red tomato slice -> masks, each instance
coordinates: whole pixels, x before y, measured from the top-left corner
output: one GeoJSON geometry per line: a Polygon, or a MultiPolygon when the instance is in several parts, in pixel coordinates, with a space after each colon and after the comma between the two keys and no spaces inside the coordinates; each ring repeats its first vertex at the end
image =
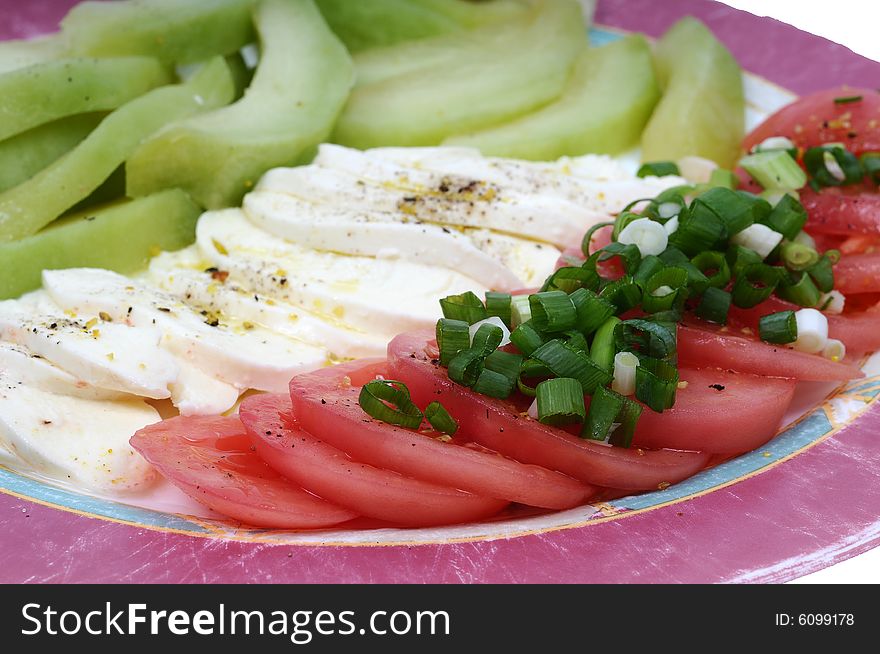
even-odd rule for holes
{"type": "Polygon", "coordinates": [[[357,514],[321,499],[286,480],[261,460],[254,451],[246,430],[237,416],[223,417],[202,417],[174,417],[139,430],[131,439],[131,444],[172,483],[194,499],[227,516],[258,527],[292,529],[327,527],[353,519],[357,514]]]}
{"type": "Polygon", "coordinates": [[[845,295],[861,293],[871,293],[880,291],[880,252],[856,254],[841,257],[840,261],[834,266],[834,287],[845,295]]]}
{"type": "Polygon", "coordinates": [[[310,434],[295,423],[289,395],[251,395],[240,406],[241,418],[260,457],[285,476],[321,496],[366,516],[408,526],[430,526],[474,521],[493,515],[506,506],[506,502],[406,477],[395,472],[355,461],[340,450],[310,434]]]}
{"type": "MultiPolygon", "coordinates": [[[[880,349],[880,310],[869,310],[861,313],[838,315],[826,314],[829,327],[829,337],[842,341],[846,346],[849,355],[874,351],[880,349]]],[[[729,324],[742,327],[748,327],[757,333],[760,316],[785,310],[797,310],[801,308],[772,295],[768,300],[751,309],[742,309],[732,305],[728,316],[729,324]]]]}
{"type": "Polygon", "coordinates": [[[755,449],[772,438],[775,434],[794,394],[796,383],[793,379],[771,378],[724,370],[680,368],[680,379],[688,384],[678,391],[674,407],[660,414],[646,409],[642,413],[637,426],[634,443],[640,447],[657,448],[696,449],[716,454],[745,452],[755,449]]]}
{"type": "Polygon", "coordinates": [[[848,236],[856,234],[880,235],[880,193],[847,193],[837,189],[827,188],[817,193],[808,188],[801,190],[801,201],[808,214],[808,220],[805,228],[808,233],[842,235],[848,236]]]}
{"type": "Polygon", "coordinates": [[[398,335],[389,345],[389,373],[407,384],[416,403],[424,405],[433,400],[440,400],[459,423],[459,432],[463,438],[470,438],[484,446],[521,461],[560,471],[591,484],[630,490],[655,489],[688,477],[704,467],[710,456],[706,453],[665,450],[654,451],[609,447],[584,440],[560,430],[523,417],[510,403],[480,395],[450,381],[445,370],[431,360],[425,349],[432,336],[427,331],[398,335]]]}
{"type": "MultiPolygon", "coordinates": [[[[299,425],[308,432],[363,463],[385,468],[414,478],[460,489],[479,495],[497,498],[537,507],[558,509],[569,508],[583,504],[596,493],[596,489],[563,474],[537,466],[520,463],[495,453],[442,442],[413,430],[404,429],[372,418],[358,404],[359,388],[369,380],[364,378],[362,362],[355,361],[294,377],[290,383],[293,410],[299,425]],[[347,376],[351,383],[342,383],[347,376]]],[[[375,378],[375,364],[370,370],[375,378]]]]}
{"type": "Polygon", "coordinates": [[[863,373],[855,366],[832,361],[821,356],[800,352],[784,347],[763,342],[757,339],[718,330],[710,327],[680,325],[678,329],[678,353],[680,366],[691,368],[716,368],[771,377],[784,377],[809,381],[843,381],[864,377],[863,373]]]}
{"type": "Polygon", "coordinates": [[[803,97],[784,107],[769,117],[746,137],[743,144],[746,151],[770,136],[787,136],[800,148],[808,148],[832,142],[845,143],[848,149],[856,154],[871,151],[880,151],[880,94],[875,89],[840,87],[803,97]],[[845,103],[835,103],[834,99],[861,96],[861,100],[845,103]]]}
{"type": "Polygon", "coordinates": [[[870,253],[880,248],[880,235],[864,234],[860,234],[846,238],[837,248],[844,256],[848,255],[870,253]]]}

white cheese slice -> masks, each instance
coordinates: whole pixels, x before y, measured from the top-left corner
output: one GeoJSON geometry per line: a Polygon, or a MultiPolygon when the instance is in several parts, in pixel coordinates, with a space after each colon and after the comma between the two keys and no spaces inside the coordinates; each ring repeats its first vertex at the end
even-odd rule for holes
{"type": "Polygon", "coordinates": [[[323,366],[327,358],[326,349],[281,336],[259,327],[248,329],[227,321],[226,317],[203,314],[179,301],[176,297],[109,271],[94,269],[71,269],[43,272],[43,285],[53,300],[65,309],[77,312],[106,312],[114,319],[139,328],[154,326],[161,332],[161,346],[213,377],[242,390],[250,388],[275,392],[285,392],[291,376],[323,366]]]}
{"type": "MultiPolygon", "coordinates": [[[[48,313],[48,306],[36,306],[28,301],[9,300],[0,303],[0,339],[21,345],[78,378],[87,381],[94,387],[156,399],[169,397],[168,385],[177,377],[178,367],[172,357],[158,348],[161,335],[157,329],[133,329],[124,323],[111,321],[123,319],[125,308],[113,307],[115,315],[103,312],[104,320],[99,315],[106,307],[90,309],[65,314],[59,307],[48,313]]],[[[112,305],[113,297],[106,299],[112,305]]]]}
{"type": "Polygon", "coordinates": [[[292,195],[265,191],[249,193],[243,200],[243,208],[251,222],[265,231],[305,247],[353,255],[401,259],[456,270],[472,278],[485,287],[501,290],[507,290],[524,286],[518,270],[512,270],[479,249],[468,236],[468,232],[414,220],[402,212],[361,211],[324,204],[315,204],[292,195]]]}
{"type": "Polygon", "coordinates": [[[20,383],[0,370],[0,443],[5,449],[40,473],[81,486],[102,491],[120,491],[140,489],[153,481],[155,474],[152,468],[128,443],[134,432],[161,419],[156,410],[142,400],[133,399],[112,401],[87,399],[65,395],[56,395],[20,383]]]}
{"type": "Polygon", "coordinates": [[[263,326],[274,332],[310,343],[324,345],[331,360],[385,355],[388,339],[375,333],[356,329],[336,318],[322,318],[301,307],[255,293],[239,284],[236,277],[228,271],[208,271],[196,248],[188,248],[177,252],[162,254],[152,260],[149,271],[149,278],[154,285],[174,295],[191,306],[228,316],[234,316],[241,321],[263,326]]]}
{"type": "Polygon", "coordinates": [[[401,260],[340,255],[303,248],[273,236],[251,224],[240,209],[204,213],[197,227],[197,243],[201,254],[215,266],[231,273],[242,286],[255,293],[302,307],[316,315],[345,322],[358,329],[376,334],[387,340],[398,333],[434,326],[439,313],[439,298],[471,290],[480,294],[486,290],[475,281],[455,271],[401,260]]]}
{"type": "Polygon", "coordinates": [[[585,230],[595,223],[606,220],[607,216],[561,198],[501,187],[478,179],[456,175],[422,173],[420,180],[410,171],[392,165],[386,170],[347,170],[312,165],[294,168],[277,168],[265,173],[256,190],[287,193],[317,204],[333,204],[355,210],[404,213],[413,219],[450,226],[485,228],[556,245],[561,248],[579,242],[585,230]]]}
{"type": "Polygon", "coordinates": [[[98,387],[91,382],[81,379],[54,365],[41,356],[20,345],[0,340],[0,370],[5,371],[7,377],[15,383],[26,385],[45,392],[50,393],[95,400],[112,400],[124,397],[123,393],[98,387]]]}

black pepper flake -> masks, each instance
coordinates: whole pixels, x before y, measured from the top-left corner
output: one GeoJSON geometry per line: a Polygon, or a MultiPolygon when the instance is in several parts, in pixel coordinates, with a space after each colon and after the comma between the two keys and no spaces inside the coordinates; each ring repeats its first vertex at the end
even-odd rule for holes
{"type": "Polygon", "coordinates": [[[326,400],[322,399],[321,398],[321,403],[322,405],[326,405],[326,400]]]}
{"type": "Polygon", "coordinates": [[[721,384],[713,384],[709,385],[709,388],[711,388],[720,392],[721,391],[725,390],[725,386],[721,384]]]}
{"type": "Polygon", "coordinates": [[[158,310],[162,312],[169,313],[171,312],[171,309],[166,307],[157,307],[158,310]]]}

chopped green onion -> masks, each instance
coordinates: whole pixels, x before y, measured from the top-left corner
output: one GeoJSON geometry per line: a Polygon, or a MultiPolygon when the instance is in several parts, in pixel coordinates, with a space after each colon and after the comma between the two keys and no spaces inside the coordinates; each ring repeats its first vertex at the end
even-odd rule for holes
{"type": "Polygon", "coordinates": [[[643,286],[642,308],[648,313],[652,313],[669,310],[685,299],[688,280],[688,272],[681,268],[667,267],[654,274],[643,286]],[[668,289],[666,293],[659,292],[668,289]]]}
{"type": "Polygon", "coordinates": [[[497,350],[486,357],[484,361],[484,367],[489,370],[502,374],[515,382],[519,376],[524,359],[523,355],[497,350]]]}
{"type": "Polygon", "coordinates": [[[679,372],[675,366],[665,361],[649,357],[642,357],[636,372],[636,398],[656,412],[661,412],[674,406],[677,387],[679,380],[679,372]]]}
{"type": "Polygon", "coordinates": [[[691,186],[679,186],[667,189],[662,192],[652,200],[642,212],[642,216],[650,218],[664,223],[669,220],[678,215],[686,208],[687,204],[685,196],[693,193],[695,187],[691,186]],[[660,207],[664,207],[663,211],[660,207]]]}
{"type": "Polygon", "coordinates": [[[555,426],[559,426],[585,421],[586,415],[583,390],[578,380],[570,378],[559,377],[542,381],[537,385],[536,392],[538,419],[541,423],[555,426]]]}
{"type": "Polygon", "coordinates": [[[615,326],[614,332],[615,350],[620,351],[634,351],[643,356],[659,359],[668,360],[674,359],[676,355],[676,331],[674,325],[671,329],[663,323],[641,319],[629,319],[621,322],[615,326]]]}
{"type": "Polygon", "coordinates": [[[846,357],[846,347],[844,343],[837,339],[827,339],[826,344],[821,353],[823,357],[835,362],[840,362],[846,357]]]}
{"type": "Polygon", "coordinates": [[[829,250],[824,253],[817,263],[806,270],[813,280],[817,288],[822,292],[827,293],[834,289],[834,276],[832,267],[839,257],[839,253],[835,250],[829,250]]]}
{"type": "Polygon", "coordinates": [[[541,289],[542,292],[558,290],[569,294],[578,289],[584,288],[593,289],[597,288],[600,281],[599,275],[592,269],[580,266],[561,267],[553,272],[547,279],[541,289]]]}
{"type": "Polygon", "coordinates": [[[374,418],[390,424],[398,425],[410,429],[418,429],[422,422],[423,415],[420,409],[411,401],[409,391],[406,385],[402,382],[394,380],[374,380],[365,384],[360,390],[358,402],[362,409],[369,415],[374,418]]]}
{"type": "MultiPolygon", "coordinates": [[[[640,248],[637,244],[625,242],[622,240],[618,242],[613,242],[602,248],[599,260],[605,261],[617,256],[621,258],[624,264],[624,269],[628,274],[632,274],[638,267],[640,263],[642,255],[640,248]]],[[[625,239],[632,226],[641,223],[641,220],[630,224],[621,234],[620,237],[625,239]]],[[[650,221],[653,225],[657,225],[662,231],[662,227],[657,223],[650,221]]]]}
{"type": "Polygon", "coordinates": [[[535,329],[534,322],[530,320],[521,324],[511,332],[510,339],[517,349],[525,355],[530,356],[532,352],[544,344],[546,340],[539,331],[535,329]]]}
{"type": "Polygon", "coordinates": [[[724,254],[718,251],[704,251],[695,256],[690,262],[708,278],[708,286],[718,288],[724,288],[731,279],[731,274],[730,269],[724,254]]]}
{"type": "Polygon", "coordinates": [[[745,201],[750,205],[753,219],[753,222],[763,222],[772,210],[772,206],[767,200],[762,197],[743,190],[737,190],[736,193],[745,201]]]}
{"type": "Polygon", "coordinates": [[[762,186],[766,189],[796,190],[802,188],[807,182],[807,176],[794,159],[784,150],[771,150],[748,155],[739,161],[739,165],[744,169],[762,186]]]}
{"type": "Polygon", "coordinates": [[[532,358],[542,363],[558,377],[570,377],[578,380],[583,388],[583,392],[589,394],[598,386],[602,386],[610,382],[612,378],[611,373],[597,366],[585,353],[575,351],[560,341],[555,339],[546,343],[532,353],[532,358]]]}
{"type": "Polygon", "coordinates": [[[575,307],[577,315],[576,322],[576,329],[587,336],[592,333],[610,317],[616,313],[617,308],[613,303],[591,291],[584,289],[579,289],[569,296],[575,307]]]}
{"type": "Polygon", "coordinates": [[[757,223],[750,226],[744,230],[732,236],[730,240],[732,244],[739,245],[752,250],[758,254],[762,259],[766,259],[781,242],[784,235],[763,224],[757,223]]]}
{"type": "Polygon", "coordinates": [[[863,174],[862,168],[857,157],[839,144],[827,144],[810,148],[805,152],[803,160],[805,167],[815,182],[820,186],[837,186],[851,184],[861,181],[863,174]]]}
{"type": "Polygon", "coordinates": [[[637,356],[631,352],[619,352],[614,356],[613,365],[613,376],[612,389],[616,392],[624,396],[631,395],[635,392],[635,379],[636,369],[639,364],[639,360],[637,356]]]}
{"type": "Polygon", "coordinates": [[[633,276],[634,281],[644,288],[646,282],[656,273],[663,269],[666,265],[658,256],[652,255],[643,258],[637,270],[633,276]]]}
{"type": "Polygon", "coordinates": [[[672,175],[679,175],[680,173],[678,166],[674,161],[658,161],[643,164],[636,173],[638,177],[643,178],[649,176],[655,176],[660,177],[672,175]]]}
{"type": "Polygon", "coordinates": [[[726,254],[726,258],[733,276],[738,277],[747,266],[754,264],[760,264],[763,260],[759,254],[753,250],[739,245],[731,245],[726,254]]]}
{"type": "Polygon", "coordinates": [[[617,241],[620,233],[624,229],[631,223],[635,221],[645,219],[643,215],[628,211],[622,211],[617,217],[613,225],[612,234],[612,241],[617,241]]]}
{"type": "Polygon", "coordinates": [[[783,299],[803,307],[815,307],[819,302],[821,297],[821,293],[809,275],[803,272],[795,273],[794,279],[788,276],[784,276],[776,290],[776,294],[783,299]]]}
{"type": "Polygon", "coordinates": [[[669,247],[658,257],[667,265],[684,269],[688,274],[689,282],[689,286],[695,293],[699,294],[703,292],[708,285],[708,278],[697,268],[692,264],[690,258],[680,250],[674,247],[669,247]]]}
{"type": "Polygon", "coordinates": [[[614,335],[616,325],[622,321],[615,316],[611,316],[598,328],[595,334],[590,348],[589,355],[596,365],[605,370],[611,373],[615,354],[615,342],[614,335]]]}
{"type": "Polygon", "coordinates": [[[505,399],[509,397],[516,385],[516,379],[512,380],[503,374],[483,367],[477,379],[471,387],[474,392],[491,397],[501,399],[505,399]]]}
{"type": "MultiPolygon", "coordinates": [[[[489,349],[487,353],[498,347],[507,346],[510,342],[510,331],[505,323],[498,316],[492,316],[469,326],[469,334],[472,346],[477,345],[477,334],[484,326],[488,327],[490,326],[495,327],[501,331],[501,339],[495,346],[489,349]]],[[[481,338],[485,339],[488,333],[481,338]]]]}
{"type": "Polygon", "coordinates": [[[461,351],[469,348],[471,343],[468,323],[461,320],[455,320],[444,318],[437,321],[436,329],[436,337],[440,354],[440,364],[448,367],[449,361],[461,351]]]}
{"type": "Polygon", "coordinates": [[[875,185],[880,185],[880,152],[865,152],[860,157],[860,162],[865,174],[875,185]]]}
{"type": "Polygon", "coordinates": [[[451,416],[442,404],[437,401],[433,401],[425,408],[424,417],[435,430],[442,433],[450,435],[454,435],[458,428],[458,423],[451,416]]]}
{"type": "Polygon", "coordinates": [[[577,319],[577,313],[575,307],[568,294],[563,291],[548,291],[529,295],[533,326],[540,332],[557,332],[569,330],[575,327],[577,319]]]}
{"type": "Polygon", "coordinates": [[[468,291],[458,295],[448,296],[439,300],[443,314],[447,319],[462,320],[472,324],[489,316],[482,301],[472,292],[468,291]]]}
{"type": "Polygon", "coordinates": [[[857,102],[862,100],[864,96],[858,95],[852,96],[846,96],[834,98],[834,104],[845,104],[857,102]]]}
{"type": "Polygon", "coordinates": [[[763,316],[759,320],[759,336],[761,340],[771,343],[778,344],[786,344],[795,342],[798,338],[796,317],[794,311],[788,310],[774,313],[763,316]]]}
{"type": "Polygon", "coordinates": [[[729,188],[717,187],[708,190],[699,196],[692,205],[691,210],[696,211],[699,217],[701,211],[708,209],[724,224],[725,230],[724,237],[728,237],[745,229],[755,222],[756,216],[760,214],[756,209],[757,202],[755,196],[735,191],[729,188]]]}
{"type": "Polygon", "coordinates": [[[818,309],[826,313],[835,314],[839,314],[843,312],[845,305],[846,298],[842,293],[836,290],[831,291],[823,294],[820,298],[818,309]]]}
{"type": "Polygon", "coordinates": [[[536,388],[530,386],[523,381],[524,378],[531,378],[531,379],[552,377],[553,373],[541,362],[531,359],[527,359],[522,363],[519,373],[517,384],[519,391],[526,396],[532,397],[536,397],[536,388]]]}
{"type": "Polygon", "coordinates": [[[473,386],[484,369],[484,361],[486,354],[481,350],[473,348],[469,348],[460,352],[449,361],[448,372],[449,378],[454,382],[467,387],[473,386]]]}
{"type": "Polygon", "coordinates": [[[791,241],[783,243],[780,252],[780,257],[785,266],[790,270],[797,271],[801,271],[811,267],[819,261],[819,255],[816,250],[807,246],[791,241]]]}
{"type": "Polygon", "coordinates": [[[513,295],[511,301],[511,328],[515,328],[519,325],[528,321],[531,319],[531,307],[528,295],[513,295]]]}
{"type": "Polygon", "coordinates": [[[765,264],[751,264],[743,269],[736,279],[732,291],[732,301],[734,305],[743,308],[751,308],[764,301],[770,297],[780,280],[783,269],[769,266],[765,264]]]}
{"type": "Polygon", "coordinates": [[[610,221],[608,222],[601,222],[594,225],[589,228],[582,239],[581,250],[585,257],[590,257],[590,246],[593,235],[599,230],[606,227],[613,227],[615,223],[610,221]]]}
{"type": "Polygon", "coordinates": [[[800,233],[807,221],[807,213],[803,206],[798,199],[786,194],[781,197],[767,217],[763,222],[774,231],[780,233],[787,239],[792,240],[800,233]]]}
{"type": "Polygon", "coordinates": [[[793,345],[794,349],[812,354],[821,353],[827,344],[828,332],[828,322],[826,316],[815,309],[809,308],[799,309],[795,314],[797,325],[797,339],[793,345]]]}
{"type": "Polygon", "coordinates": [[[732,301],[732,297],[730,293],[717,287],[711,287],[706,289],[699,303],[694,311],[696,315],[704,320],[722,325],[726,324],[730,306],[732,301]]]}
{"type": "Polygon", "coordinates": [[[504,338],[504,330],[497,325],[486,322],[483,322],[472,335],[471,348],[482,352],[483,356],[487,356],[498,348],[501,344],[504,338]]]}
{"type": "Polygon", "coordinates": [[[589,348],[586,338],[581,332],[574,330],[566,332],[564,334],[567,338],[565,341],[566,345],[576,351],[587,352],[589,348]]]}
{"type": "Polygon", "coordinates": [[[789,196],[799,201],[800,195],[797,191],[791,190],[786,191],[770,189],[770,190],[765,189],[758,194],[758,197],[769,203],[774,208],[784,197],[789,196]]]}
{"type": "Polygon", "coordinates": [[[739,180],[735,173],[729,170],[720,168],[717,168],[711,172],[709,182],[708,182],[711,187],[719,187],[733,190],[737,188],[739,180]]]}
{"type": "Polygon", "coordinates": [[[614,445],[626,448],[630,447],[637,422],[642,410],[642,406],[606,388],[597,388],[591,400],[588,415],[581,434],[582,438],[599,441],[607,441],[614,445]]]}
{"type": "Polygon", "coordinates": [[[817,249],[817,245],[815,239],[807,233],[801,230],[792,240],[797,243],[807,246],[813,249],[817,249]]]}
{"type": "Polygon", "coordinates": [[[505,324],[509,326],[511,322],[512,302],[512,296],[508,293],[495,292],[487,291],[485,295],[485,306],[487,313],[490,317],[495,316],[500,318],[505,324]]]}
{"type": "Polygon", "coordinates": [[[624,276],[617,280],[611,282],[604,287],[600,292],[599,296],[606,299],[617,307],[617,313],[623,313],[633,308],[638,305],[642,298],[642,291],[638,284],[635,283],[632,277],[624,276]]]}
{"type": "Polygon", "coordinates": [[[782,136],[773,136],[766,139],[752,148],[752,152],[759,152],[776,151],[781,150],[787,152],[792,158],[796,160],[798,151],[797,147],[789,138],[782,136]]]}
{"type": "MultiPolygon", "coordinates": [[[[623,250],[615,253],[623,256],[627,264],[626,272],[632,274],[638,266],[641,256],[658,255],[666,249],[668,242],[669,236],[663,225],[648,218],[642,218],[630,222],[617,236],[618,244],[623,244],[627,247],[634,247],[639,256],[635,257],[634,255],[624,256],[623,250]]],[[[603,249],[608,250],[614,243],[603,249]]]]}
{"type": "Polygon", "coordinates": [[[702,251],[713,248],[716,244],[727,236],[727,228],[725,224],[713,209],[702,203],[698,199],[693,202],[687,211],[682,213],[679,217],[679,225],[677,230],[669,236],[669,242],[688,256],[693,256],[702,251]]]}

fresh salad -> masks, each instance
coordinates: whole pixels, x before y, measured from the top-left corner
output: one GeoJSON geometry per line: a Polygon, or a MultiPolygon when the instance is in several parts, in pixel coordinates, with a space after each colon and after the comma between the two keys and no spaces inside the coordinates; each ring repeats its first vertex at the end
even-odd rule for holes
{"type": "Polygon", "coordinates": [[[637,35],[587,49],[584,8],[567,0],[379,0],[367,4],[328,0],[127,0],[75,6],[56,35],[0,45],[0,293],[0,393],[0,440],[7,463],[86,490],[123,494],[151,487],[158,474],[200,504],[249,526],[284,529],[425,527],[570,508],[669,486],[769,441],[779,430],[800,382],[844,383],[862,377],[859,357],[880,348],[880,92],[842,87],[794,101],[745,135],[742,73],[731,55],[699,21],[683,18],[654,45],[637,35]]]}

